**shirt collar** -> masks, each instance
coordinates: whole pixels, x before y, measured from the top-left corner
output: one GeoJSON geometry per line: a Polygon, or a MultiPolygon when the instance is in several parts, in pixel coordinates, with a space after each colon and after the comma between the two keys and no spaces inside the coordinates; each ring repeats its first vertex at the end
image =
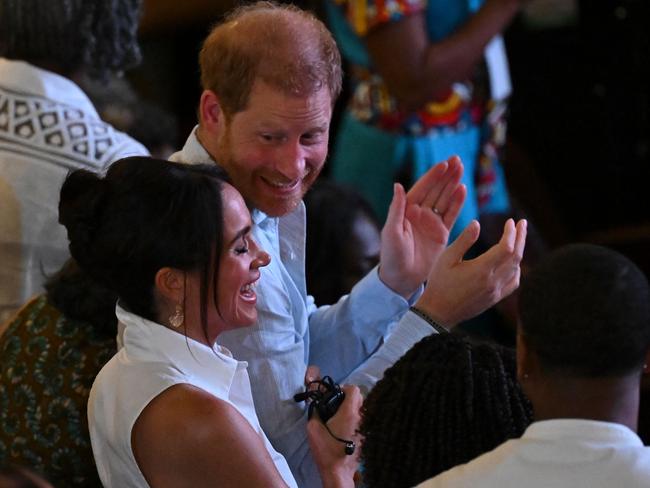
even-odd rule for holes
{"type": "Polygon", "coordinates": [[[643,443],[635,432],[622,424],[584,419],[551,419],[553,420],[538,421],[531,424],[522,435],[522,439],[557,440],[568,440],[575,439],[581,441],[591,441],[599,443],[612,444],[619,446],[627,445],[635,447],[642,447],[643,443]]]}
{"type": "Polygon", "coordinates": [[[215,161],[200,142],[197,135],[199,125],[196,125],[190,133],[182,149],[170,156],[169,160],[175,162],[190,164],[204,164],[215,161]]]}
{"type": "Polygon", "coordinates": [[[82,110],[86,115],[99,117],[92,103],[83,91],[73,82],[69,79],[55,73],[37,67],[23,61],[0,58],[0,85],[6,89],[31,96],[38,96],[82,110]]]}
{"type": "Polygon", "coordinates": [[[127,357],[144,362],[164,362],[172,366],[186,376],[194,379],[194,383],[217,396],[223,397],[228,395],[235,375],[240,370],[245,370],[247,363],[238,361],[233,358],[229,350],[216,344],[212,348],[187,337],[183,334],[169,329],[162,325],[148,320],[127,311],[118,304],[116,308],[116,314],[119,322],[124,325],[124,351],[127,357]]]}

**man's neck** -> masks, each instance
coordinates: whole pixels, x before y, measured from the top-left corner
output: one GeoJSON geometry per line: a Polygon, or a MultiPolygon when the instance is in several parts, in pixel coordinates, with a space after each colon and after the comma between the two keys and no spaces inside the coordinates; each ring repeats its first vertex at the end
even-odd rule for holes
{"type": "Polygon", "coordinates": [[[546,420],[564,418],[585,419],[623,424],[636,432],[638,419],[640,378],[637,374],[619,378],[579,378],[555,377],[542,380],[534,392],[530,391],[530,396],[533,403],[536,420],[546,420]]]}
{"type": "Polygon", "coordinates": [[[213,161],[218,162],[219,160],[217,152],[216,144],[211,143],[212,140],[207,132],[203,126],[199,124],[196,131],[196,136],[199,143],[202,146],[212,159],[213,161]]]}

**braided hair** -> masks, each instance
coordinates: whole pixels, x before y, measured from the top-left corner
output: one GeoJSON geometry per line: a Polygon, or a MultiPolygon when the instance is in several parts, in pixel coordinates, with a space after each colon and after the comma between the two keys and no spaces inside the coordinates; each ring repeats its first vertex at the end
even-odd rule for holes
{"type": "Polygon", "coordinates": [[[516,363],[514,350],[487,343],[473,344],[466,339],[452,334],[429,336],[418,343],[388,370],[368,396],[363,405],[360,431],[364,438],[362,456],[364,481],[368,487],[396,488],[413,486],[459,464],[465,463],[511,438],[519,437],[532,420],[532,408],[516,381],[516,363]]]}
{"type": "Polygon", "coordinates": [[[112,72],[119,72],[138,64],[141,58],[136,36],[142,0],[0,0],[0,56],[27,61],[37,65],[42,62],[52,63],[67,74],[82,68],[93,78],[104,79],[112,72]]]}

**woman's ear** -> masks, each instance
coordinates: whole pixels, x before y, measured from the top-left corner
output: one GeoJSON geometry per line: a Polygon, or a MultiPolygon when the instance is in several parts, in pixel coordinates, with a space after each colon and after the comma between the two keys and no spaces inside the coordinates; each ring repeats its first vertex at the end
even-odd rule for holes
{"type": "Polygon", "coordinates": [[[181,304],[184,302],[185,288],[185,272],[171,267],[163,267],[156,273],[154,283],[158,295],[167,301],[176,304],[181,304]]]}

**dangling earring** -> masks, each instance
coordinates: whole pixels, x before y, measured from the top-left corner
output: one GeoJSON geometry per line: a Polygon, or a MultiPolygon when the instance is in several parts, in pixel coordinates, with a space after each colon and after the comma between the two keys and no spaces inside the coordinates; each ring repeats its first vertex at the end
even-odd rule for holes
{"type": "Polygon", "coordinates": [[[169,321],[170,325],[174,328],[179,328],[184,322],[184,316],[183,309],[180,303],[176,304],[175,313],[169,317],[169,321]]]}

